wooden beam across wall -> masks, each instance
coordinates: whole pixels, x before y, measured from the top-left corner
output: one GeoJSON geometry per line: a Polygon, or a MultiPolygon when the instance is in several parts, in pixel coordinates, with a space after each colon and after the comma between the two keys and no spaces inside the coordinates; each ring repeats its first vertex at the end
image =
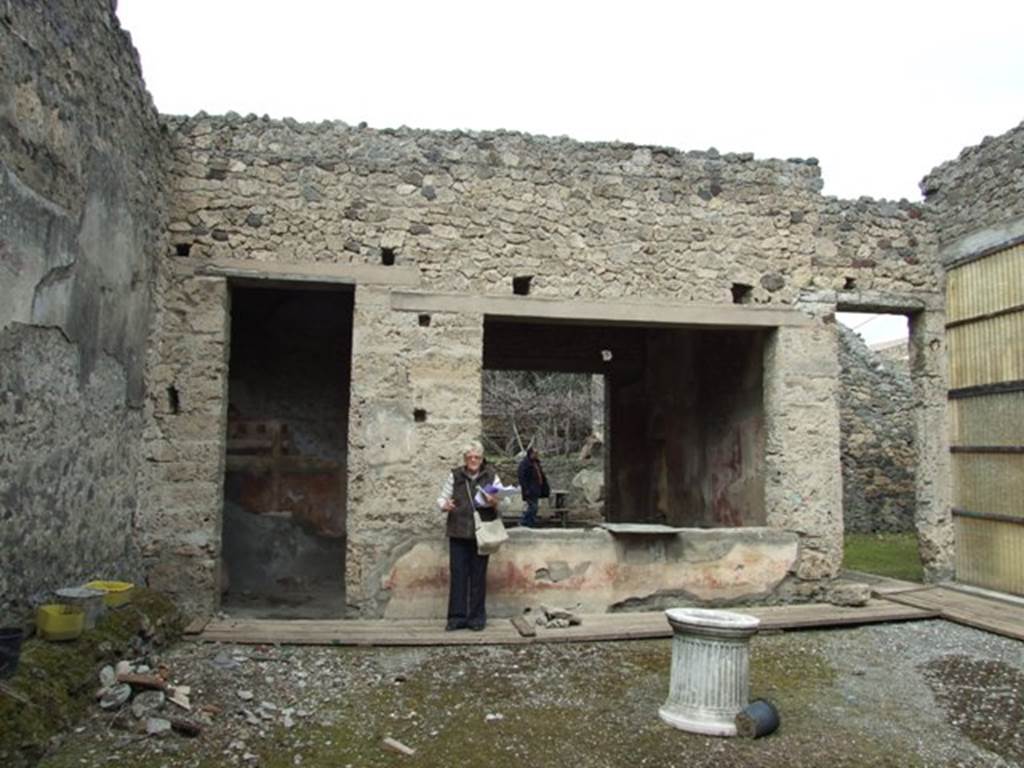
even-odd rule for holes
{"type": "Polygon", "coordinates": [[[420,273],[416,267],[399,265],[389,266],[361,264],[342,264],[327,262],[295,263],[276,261],[261,261],[237,259],[220,259],[196,268],[196,274],[231,278],[236,280],[293,283],[329,283],[349,285],[360,284],[390,285],[408,288],[419,285],[420,273]]]}
{"type": "Polygon", "coordinates": [[[435,293],[397,290],[391,293],[392,310],[425,313],[439,312],[476,313],[492,318],[512,318],[524,321],[563,321],[581,324],[615,324],[648,326],[708,326],[730,328],[809,326],[814,322],[812,317],[795,309],[741,305],[719,305],[646,301],[642,303],[618,300],[601,300],[435,293]]]}

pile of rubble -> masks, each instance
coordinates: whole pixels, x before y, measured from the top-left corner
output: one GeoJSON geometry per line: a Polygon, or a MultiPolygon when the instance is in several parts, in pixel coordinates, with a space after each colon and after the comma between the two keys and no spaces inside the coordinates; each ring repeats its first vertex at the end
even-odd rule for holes
{"type": "Polygon", "coordinates": [[[572,610],[541,605],[539,607],[540,613],[536,618],[535,623],[539,626],[551,629],[558,628],[566,628],[581,624],[582,620],[578,614],[572,610]]]}
{"type": "Polygon", "coordinates": [[[133,716],[136,726],[131,729],[153,736],[174,731],[186,736],[198,736],[212,713],[205,707],[194,712],[190,698],[191,686],[175,685],[171,682],[169,669],[163,665],[153,668],[142,659],[135,661],[121,660],[115,666],[105,665],[99,672],[100,687],[96,695],[99,707],[119,718],[127,711],[133,716]]]}
{"type": "MultiPolygon", "coordinates": [[[[193,705],[193,686],[175,683],[169,668],[153,656],[145,656],[133,661],[123,660],[112,666],[105,666],[99,671],[100,687],[95,696],[100,709],[111,713],[118,726],[142,735],[159,736],[173,732],[189,737],[199,736],[224,711],[224,707],[213,704],[193,705]]],[[[309,717],[313,712],[293,707],[281,707],[269,701],[259,701],[251,689],[239,687],[234,692],[235,705],[225,704],[235,719],[260,728],[277,725],[289,730],[296,725],[297,719],[309,717]]],[[[208,663],[222,672],[234,673],[251,657],[233,655],[221,649],[208,663]]]]}

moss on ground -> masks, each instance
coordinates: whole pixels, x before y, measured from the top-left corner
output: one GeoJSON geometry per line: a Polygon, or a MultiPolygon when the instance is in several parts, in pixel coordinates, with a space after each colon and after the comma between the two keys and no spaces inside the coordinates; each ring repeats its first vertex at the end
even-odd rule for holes
{"type": "Polygon", "coordinates": [[[548,685],[531,689],[517,683],[519,677],[536,679],[535,665],[551,664],[544,657],[506,661],[499,665],[481,664],[479,674],[439,681],[436,669],[425,669],[400,684],[386,685],[338,708],[332,722],[301,733],[277,731],[259,753],[261,767],[286,768],[300,755],[303,768],[405,765],[438,768],[454,765],[477,765],[489,768],[581,764],[597,768],[630,765],[675,766],[813,766],[827,754],[830,765],[850,767],[885,766],[914,768],[915,758],[872,736],[831,724],[827,733],[820,726],[821,704],[835,680],[835,672],[813,642],[775,637],[757,643],[751,658],[753,695],[772,699],[783,713],[783,727],[774,737],[757,741],[717,739],[684,733],[662,724],[656,714],[666,695],[671,652],[666,643],[622,643],[612,663],[588,663],[586,657],[562,668],[551,666],[548,685]],[[381,749],[387,735],[418,750],[409,758],[381,749]]]}
{"type": "Polygon", "coordinates": [[[51,738],[68,729],[85,713],[98,687],[97,669],[104,664],[115,662],[130,653],[132,638],[137,636],[145,621],[167,643],[181,636],[183,621],[172,603],[162,595],[138,588],[131,603],[107,613],[94,628],[73,641],[55,643],[36,638],[27,639],[23,644],[17,673],[0,687],[0,765],[14,767],[34,764],[44,753],[51,738]]]}
{"type": "Polygon", "coordinates": [[[844,568],[908,581],[923,582],[923,570],[918,552],[916,535],[912,533],[881,533],[877,534],[846,534],[844,541],[844,568]]]}
{"type": "MultiPolygon", "coordinates": [[[[232,696],[219,702],[224,710],[199,739],[146,739],[109,727],[110,716],[93,711],[85,732],[68,736],[62,747],[46,758],[40,768],[165,766],[169,768],[205,768],[254,764],[264,768],[370,768],[402,765],[429,768],[457,765],[503,768],[576,764],[605,768],[627,765],[690,768],[768,766],[905,767],[923,765],[918,744],[900,728],[878,727],[907,717],[906,702],[895,703],[891,712],[874,700],[866,710],[843,695],[847,679],[830,663],[828,632],[766,633],[753,638],[751,649],[751,696],[771,700],[780,712],[781,727],[774,735],[757,740],[719,739],[681,732],[662,723],[656,713],[667,697],[672,643],[664,641],[631,641],[618,643],[412,649],[321,648],[316,653],[330,661],[321,666],[307,650],[304,670],[334,670],[334,674],[317,677],[318,692],[311,717],[298,717],[294,727],[285,729],[276,718],[255,727],[244,724],[232,696]],[[417,750],[411,757],[387,751],[382,744],[389,736],[417,750]]],[[[276,681],[257,693],[281,705],[302,707],[301,694],[277,688],[284,667],[274,667],[276,681]]]]}
{"type": "Polygon", "coordinates": [[[937,700],[946,712],[949,722],[974,744],[999,756],[1014,765],[1024,765],[1024,733],[1019,726],[1024,720],[1024,673],[1002,661],[978,660],[962,655],[952,655],[933,660],[923,667],[923,674],[937,700]]]}

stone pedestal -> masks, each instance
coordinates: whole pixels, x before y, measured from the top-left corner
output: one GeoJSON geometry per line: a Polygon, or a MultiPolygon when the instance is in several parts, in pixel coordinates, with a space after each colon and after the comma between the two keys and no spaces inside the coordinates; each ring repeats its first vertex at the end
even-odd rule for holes
{"type": "Polygon", "coordinates": [[[682,608],[666,610],[666,616],[674,631],[670,690],[668,699],[658,712],[663,721],[682,730],[709,735],[731,736],[736,734],[735,717],[749,702],[749,638],[758,631],[759,619],[741,614],[716,610],[682,608]]]}

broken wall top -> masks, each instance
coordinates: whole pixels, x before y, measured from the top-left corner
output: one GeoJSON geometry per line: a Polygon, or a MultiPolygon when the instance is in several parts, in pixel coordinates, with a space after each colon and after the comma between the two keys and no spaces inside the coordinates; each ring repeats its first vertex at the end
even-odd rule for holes
{"type": "Polygon", "coordinates": [[[732,304],[734,283],[751,286],[744,300],[754,304],[793,305],[804,290],[842,290],[854,275],[858,291],[936,294],[942,281],[934,259],[934,240],[919,207],[905,202],[843,201],[823,197],[817,161],[756,160],[749,154],[724,154],[610,143],[588,143],[502,132],[484,133],[368,129],[327,122],[312,124],[236,116],[167,117],[176,161],[172,236],[191,260],[243,259],[286,262],[379,263],[392,253],[397,264],[415,264],[425,289],[479,293],[511,293],[511,277],[532,274],[531,295],[594,298],[637,297],[732,304]]]}
{"type": "Polygon", "coordinates": [[[931,171],[919,184],[926,198],[926,206],[932,212],[946,261],[954,260],[971,248],[965,243],[963,248],[957,248],[957,241],[988,228],[1006,229],[1004,241],[1024,237],[1024,121],[1010,130],[996,137],[986,137],[979,144],[965,148],[956,159],[943,163],[931,171]]]}

